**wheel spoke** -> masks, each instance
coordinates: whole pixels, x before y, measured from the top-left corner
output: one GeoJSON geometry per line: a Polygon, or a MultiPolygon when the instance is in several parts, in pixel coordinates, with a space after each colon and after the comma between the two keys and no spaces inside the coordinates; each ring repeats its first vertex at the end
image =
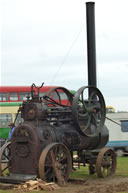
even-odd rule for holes
{"type": "MultiPolygon", "coordinates": [[[[55,94],[56,92],[59,99],[59,104],[61,104],[61,98],[59,93],[57,89],[55,90],[55,94]]],[[[53,91],[53,93],[54,93],[54,92],[53,91]]]]}
{"type": "Polygon", "coordinates": [[[49,173],[52,167],[47,168],[47,165],[45,169],[45,174],[47,176],[47,174],[49,173]],[[46,168],[47,168],[47,169],[46,168]]]}
{"type": "Polygon", "coordinates": [[[65,155],[57,161],[59,161],[59,163],[60,163],[64,161],[65,160],[66,162],[67,156],[65,155]]]}
{"type": "Polygon", "coordinates": [[[87,123],[83,130],[85,132],[88,128],[90,124],[91,120],[91,116],[89,116],[87,123]]]}
{"type": "Polygon", "coordinates": [[[6,176],[7,174],[7,172],[5,172],[8,168],[8,173],[9,171],[10,166],[11,168],[10,153],[10,148],[11,142],[7,142],[9,143],[4,144],[0,150],[0,175],[2,176],[6,176]]]}
{"type": "Polygon", "coordinates": [[[5,153],[4,151],[3,156],[5,156],[9,161],[9,156],[5,154],[5,153]]]}
{"type": "Polygon", "coordinates": [[[57,157],[59,150],[60,152],[59,146],[56,146],[55,149],[55,157],[57,157]]]}
{"type": "Polygon", "coordinates": [[[95,116],[92,112],[92,118],[94,121],[95,122],[92,121],[96,128],[97,128],[98,125],[96,115],[95,116]]]}
{"type": "Polygon", "coordinates": [[[92,92],[91,93],[88,100],[89,101],[89,105],[90,107],[92,100],[93,102],[94,97],[93,97],[95,93],[95,97],[96,95],[95,91],[94,91],[92,92]]]}
{"type": "Polygon", "coordinates": [[[83,94],[84,90],[83,90],[81,94],[82,100],[82,104],[86,113],[87,110],[87,104],[86,106],[83,94]]]}

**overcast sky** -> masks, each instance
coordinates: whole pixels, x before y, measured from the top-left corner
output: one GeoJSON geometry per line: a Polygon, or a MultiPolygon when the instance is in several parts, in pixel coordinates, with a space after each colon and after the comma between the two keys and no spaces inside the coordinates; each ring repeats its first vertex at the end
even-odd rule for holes
{"type": "MultiPolygon", "coordinates": [[[[0,67],[1,80],[0,85],[30,85],[34,83],[40,86],[43,81],[47,85],[57,85],[76,90],[82,86],[87,85],[87,59],[86,36],[86,17],[85,0],[1,0],[0,10],[1,16],[1,46],[0,50],[1,54],[0,59],[1,64],[0,67]]],[[[98,87],[102,92],[105,98],[106,104],[114,106],[118,110],[128,110],[128,10],[128,0],[95,0],[96,53],[97,53],[97,81],[98,87]]]]}

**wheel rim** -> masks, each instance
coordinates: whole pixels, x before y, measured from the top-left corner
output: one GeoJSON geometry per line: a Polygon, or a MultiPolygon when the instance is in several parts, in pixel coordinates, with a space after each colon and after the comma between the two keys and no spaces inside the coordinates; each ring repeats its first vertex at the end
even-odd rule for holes
{"type": "Polygon", "coordinates": [[[52,181],[60,181],[62,180],[67,181],[72,167],[71,156],[69,151],[65,145],[58,143],[54,143],[45,147],[45,148],[42,152],[39,161],[39,175],[41,179],[49,182],[52,181]]]}
{"type": "Polygon", "coordinates": [[[0,150],[0,176],[8,176],[10,171],[11,165],[11,161],[10,150],[11,142],[7,142],[9,143],[4,144],[0,150]]]}
{"type": "Polygon", "coordinates": [[[101,150],[98,155],[96,162],[96,170],[98,177],[105,177],[110,176],[114,174],[116,169],[116,156],[115,152],[111,149],[110,149],[105,148],[101,150]]]}

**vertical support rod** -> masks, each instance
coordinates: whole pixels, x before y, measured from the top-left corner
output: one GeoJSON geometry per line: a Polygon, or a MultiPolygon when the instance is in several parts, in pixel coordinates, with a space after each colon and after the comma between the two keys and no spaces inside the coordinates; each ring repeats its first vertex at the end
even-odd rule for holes
{"type": "MultiPolygon", "coordinates": [[[[87,31],[87,52],[88,68],[88,85],[91,85],[97,87],[96,69],[96,53],[95,36],[95,12],[94,7],[95,9],[95,3],[93,2],[87,2],[86,5],[86,15],[87,31]]],[[[90,96],[91,91],[90,89],[89,94],[90,96]]]]}

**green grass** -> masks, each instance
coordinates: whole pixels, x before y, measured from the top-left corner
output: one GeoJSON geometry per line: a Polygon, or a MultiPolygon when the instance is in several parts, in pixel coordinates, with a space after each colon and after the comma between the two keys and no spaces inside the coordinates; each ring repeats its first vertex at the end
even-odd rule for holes
{"type": "Polygon", "coordinates": [[[76,171],[71,172],[70,177],[73,178],[95,178],[96,176],[96,174],[90,176],[89,174],[88,165],[85,167],[80,167],[80,169],[78,168],[76,168],[76,171]]]}
{"type": "Polygon", "coordinates": [[[116,176],[127,176],[128,178],[128,157],[119,157],[121,158],[117,158],[117,163],[116,176]]]}
{"type": "MultiPolygon", "coordinates": [[[[117,160],[117,166],[115,175],[118,176],[125,176],[123,177],[127,176],[128,178],[128,157],[118,157],[117,160]]],[[[85,177],[90,178],[97,178],[97,175],[95,174],[90,176],[89,174],[88,165],[86,167],[82,167],[79,169],[78,169],[70,174],[70,177],[75,178],[87,178],[85,177]]]]}

